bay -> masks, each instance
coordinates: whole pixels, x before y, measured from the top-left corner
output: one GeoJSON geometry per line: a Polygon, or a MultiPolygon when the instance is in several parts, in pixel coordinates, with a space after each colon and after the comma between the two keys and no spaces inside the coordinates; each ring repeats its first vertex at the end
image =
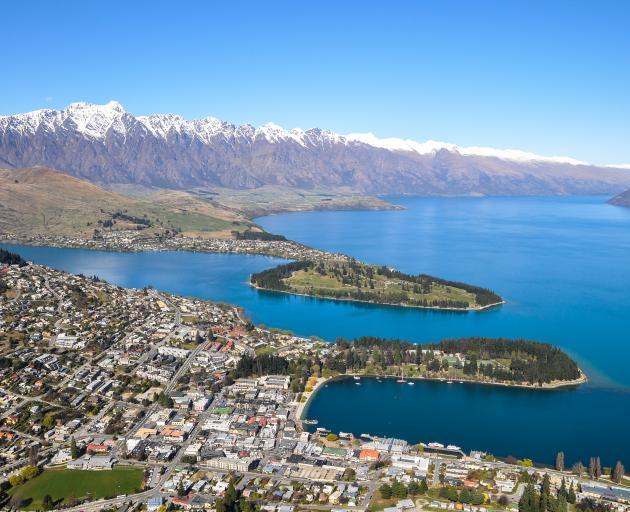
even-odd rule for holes
{"type": "Polygon", "coordinates": [[[31,260],[75,273],[98,276],[122,286],[139,287],[150,285],[164,291],[241,305],[254,322],[328,339],[373,335],[427,341],[459,336],[500,336],[548,341],[560,346],[576,358],[589,375],[590,383],[575,389],[544,392],[471,385],[454,385],[422,381],[404,388],[387,382],[375,388],[366,378],[360,387],[340,381],[320,390],[309,406],[309,414],[335,430],[391,435],[415,441],[436,441],[551,462],[557,450],[564,450],[569,461],[600,455],[606,465],[619,458],[630,464],[630,446],[626,438],[630,427],[630,243],[630,210],[607,205],[603,197],[528,197],[524,198],[389,198],[407,210],[378,212],[320,212],[274,215],[256,220],[266,229],[319,248],[343,252],[368,262],[394,266],[406,272],[431,274],[491,288],[508,300],[505,306],[480,313],[442,312],[323,300],[254,290],[246,284],[250,274],[283,262],[276,258],[227,254],[197,254],[182,252],[120,253],[39,247],[6,246],[31,260]]]}

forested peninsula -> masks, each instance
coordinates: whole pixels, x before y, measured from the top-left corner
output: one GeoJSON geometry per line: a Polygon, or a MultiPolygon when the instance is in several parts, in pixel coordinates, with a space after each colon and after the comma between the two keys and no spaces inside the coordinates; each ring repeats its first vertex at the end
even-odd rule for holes
{"type": "Polygon", "coordinates": [[[380,304],[423,308],[464,310],[481,310],[504,303],[502,297],[490,290],[460,282],[450,281],[424,274],[411,275],[383,266],[369,265],[352,259],[316,261],[310,260],[292,262],[251,275],[250,283],[256,288],[337,300],[356,301],[380,304]]]}
{"type": "Polygon", "coordinates": [[[312,377],[334,378],[346,375],[382,377],[396,377],[401,382],[410,382],[414,379],[429,379],[456,382],[470,382],[541,389],[547,389],[581,384],[588,380],[575,361],[560,349],[549,344],[534,341],[475,337],[455,339],[446,339],[436,343],[417,344],[412,342],[371,337],[362,337],[351,341],[339,338],[327,353],[318,357],[306,355],[297,360],[289,360],[278,355],[268,353],[242,357],[231,376],[233,379],[271,373],[292,375],[292,386],[296,392],[304,391],[312,377]]]}

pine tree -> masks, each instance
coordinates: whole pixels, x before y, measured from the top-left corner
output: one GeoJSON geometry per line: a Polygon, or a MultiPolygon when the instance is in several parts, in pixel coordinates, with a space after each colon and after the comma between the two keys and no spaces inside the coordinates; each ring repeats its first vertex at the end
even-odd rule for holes
{"type": "Polygon", "coordinates": [[[79,454],[79,452],[77,444],[75,439],[73,435],[71,438],[70,448],[72,460],[78,458],[79,454]]]}
{"type": "Polygon", "coordinates": [[[519,512],[539,512],[539,499],[538,494],[535,489],[533,484],[530,481],[527,485],[519,502],[519,512]]]}
{"type": "Polygon", "coordinates": [[[555,467],[557,471],[564,471],[564,452],[561,451],[557,453],[555,467]]]}
{"type": "Polygon", "coordinates": [[[595,461],[595,473],[594,475],[596,479],[599,479],[602,475],[602,469],[601,464],[600,457],[597,457],[595,461]]]}
{"type": "Polygon", "coordinates": [[[570,486],[567,498],[568,503],[575,504],[577,499],[576,494],[574,488],[573,481],[570,485],[570,486]]]}
{"type": "Polygon", "coordinates": [[[589,461],[588,469],[588,473],[591,478],[595,478],[596,468],[596,466],[595,457],[591,457],[589,461]]]}
{"type": "Polygon", "coordinates": [[[561,483],[560,489],[558,491],[558,497],[562,497],[561,496],[565,498],[567,497],[567,492],[566,481],[564,477],[563,476],[561,483]]]}

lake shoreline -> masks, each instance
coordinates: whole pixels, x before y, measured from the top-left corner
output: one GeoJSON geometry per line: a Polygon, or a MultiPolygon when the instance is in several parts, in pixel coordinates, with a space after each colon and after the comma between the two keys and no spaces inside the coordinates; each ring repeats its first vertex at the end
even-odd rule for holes
{"type": "MultiPolygon", "coordinates": [[[[588,383],[588,377],[582,369],[579,369],[580,377],[574,380],[548,383],[541,386],[528,384],[514,383],[495,382],[455,378],[451,383],[459,383],[467,385],[475,384],[487,386],[538,391],[551,391],[580,386],[584,384],[588,383]]],[[[347,373],[330,377],[320,378],[309,394],[306,401],[299,404],[296,414],[296,419],[301,425],[310,403],[324,385],[330,382],[341,380],[349,380],[355,377],[370,379],[375,380],[381,379],[394,380],[400,379],[400,376],[394,375],[362,374],[347,373]]],[[[405,377],[406,385],[410,381],[421,381],[442,382],[448,385],[448,379],[440,377],[422,377],[415,376],[411,377],[405,377]]]]}

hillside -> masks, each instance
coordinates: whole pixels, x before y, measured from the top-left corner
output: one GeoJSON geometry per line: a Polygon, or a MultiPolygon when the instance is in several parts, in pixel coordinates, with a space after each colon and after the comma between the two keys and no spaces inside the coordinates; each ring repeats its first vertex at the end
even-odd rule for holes
{"type": "Polygon", "coordinates": [[[630,190],[626,190],[626,191],[612,198],[607,202],[612,205],[627,207],[630,207],[630,190]]]}
{"type": "Polygon", "coordinates": [[[46,109],[28,113],[0,117],[0,164],[16,168],[44,165],[99,184],[130,184],[183,190],[220,188],[236,190],[256,189],[266,186],[305,190],[346,190],[357,194],[490,195],[614,194],[630,188],[630,170],[595,166],[566,157],[547,157],[519,151],[477,147],[465,148],[446,143],[429,141],[425,143],[396,139],[379,139],[370,134],[342,135],[317,128],[306,130],[286,130],[272,123],[258,128],[248,125],[236,126],[212,117],[189,121],[178,115],[133,116],[115,101],[104,105],[75,103],[61,110],[46,109]]]}
{"type": "Polygon", "coordinates": [[[216,236],[229,236],[232,230],[242,230],[253,225],[240,214],[223,209],[183,192],[156,192],[150,200],[129,197],[107,190],[83,180],[43,167],[13,170],[0,169],[0,233],[63,235],[91,237],[95,231],[134,229],[153,235],[167,232],[179,231],[189,234],[212,234],[216,236]]]}

